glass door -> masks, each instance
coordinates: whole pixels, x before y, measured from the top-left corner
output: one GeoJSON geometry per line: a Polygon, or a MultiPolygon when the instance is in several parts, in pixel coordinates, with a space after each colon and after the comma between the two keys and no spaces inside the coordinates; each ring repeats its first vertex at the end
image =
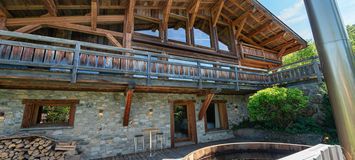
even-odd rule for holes
{"type": "Polygon", "coordinates": [[[187,109],[187,105],[182,104],[178,104],[174,106],[174,137],[175,141],[186,141],[190,140],[189,123],[187,109]]]}
{"type": "Polygon", "coordinates": [[[171,112],[171,129],[172,145],[173,147],[175,142],[185,142],[189,141],[195,143],[196,143],[197,138],[196,137],[196,117],[195,113],[194,102],[192,101],[185,101],[181,102],[175,102],[172,107],[171,112]]]}

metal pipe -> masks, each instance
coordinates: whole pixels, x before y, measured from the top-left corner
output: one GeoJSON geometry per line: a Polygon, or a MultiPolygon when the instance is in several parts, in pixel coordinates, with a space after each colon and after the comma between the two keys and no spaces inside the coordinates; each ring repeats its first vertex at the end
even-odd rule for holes
{"type": "Polygon", "coordinates": [[[313,33],[314,38],[319,55],[330,99],[333,109],[333,114],[335,118],[338,136],[341,144],[345,151],[346,157],[348,159],[352,159],[351,157],[355,158],[355,86],[354,73],[355,59],[350,46],[349,39],[341,18],[336,1],[334,0],[304,0],[309,19],[313,33]]]}

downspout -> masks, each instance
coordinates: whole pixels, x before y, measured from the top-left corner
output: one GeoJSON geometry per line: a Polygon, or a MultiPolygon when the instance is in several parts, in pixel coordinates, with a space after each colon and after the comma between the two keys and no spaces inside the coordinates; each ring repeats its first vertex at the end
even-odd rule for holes
{"type": "Polygon", "coordinates": [[[355,62],[354,54],[352,54],[350,43],[338,9],[338,6],[335,0],[304,0],[316,45],[319,55],[332,107],[333,107],[333,113],[337,129],[337,132],[341,145],[344,149],[347,159],[355,158],[355,82],[354,78],[355,78],[354,72],[355,62]]]}

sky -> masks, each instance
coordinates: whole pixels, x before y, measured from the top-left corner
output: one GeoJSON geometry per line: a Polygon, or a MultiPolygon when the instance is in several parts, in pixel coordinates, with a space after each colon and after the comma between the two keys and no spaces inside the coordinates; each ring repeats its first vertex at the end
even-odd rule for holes
{"type": "MultiPolygon", "coordinates": [[[[303,0],[257,0],[262,4],[268,9],[275,15],[291,28],[303,38],[306,40],[311,40],[313,39],[311,30],[303,0]]],[[[340,10],[344,24],[347,25],[355,24],[355,0],[335,0],[338,2],[338,6],[340,10]]]]}

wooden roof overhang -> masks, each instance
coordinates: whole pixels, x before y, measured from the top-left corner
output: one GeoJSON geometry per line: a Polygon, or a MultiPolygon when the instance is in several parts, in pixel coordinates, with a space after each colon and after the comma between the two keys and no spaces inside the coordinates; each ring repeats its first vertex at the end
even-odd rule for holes
{"type": "MultiPolygon", "coordinates": [[[[306,47],[306,42],[256,0],[133,0],[117,0],[42,0],[38,1],[26,0],[2,0],[0,4],[0,16],[3,22],[3,28],[25,32],[29,33],[42,27],[50,27],[64,29],[70,29],[76,31],[80,30],[86,33],[99,35],[103,35],[109,38],[110,42],[118,46],[122,44],[113,37],[127,39],[125,30],[126,26],[120,29],[119,25],[126,21],[125,16],[132,11],[131,17],[134,16],[137,21],[133,26],[138,29],[156,29],[160,27],[166,28],[173,23],[172,18],[178,21],[188,21],[187,27],[190,28],[200,19],[211,20],[213,26],[218,25],[225,25],[230,26],[233,30],[233,35],[236,40],[270,50],[279,57],[288,54],[306,47]],[[143,25],[138,24],[141,19],[149,24],[143,25]],[[127,8],[134,8],[129,13],[127,8]],[[91,28],[86,28],[89,24],[91,28]]],[[[226,55],[218,55],[211,50],[197,49],[181,46],[180,48],[186,48],[193,52],[197,52],[206,53],[210,55],[216,54],[215,57],[224,57],[224,59],[232,59],[237,57],[226,55]]],[[[135,34],[133,41],[142,43],[153,42],[135,34]]],[[[179,48],[179,46],[172,45],[167,47],[179,48]]],[[[254,63],[252,60],[247,63],[254,63]]],[[[153,45],[157,45],[156,41],[153,45]]]]}

